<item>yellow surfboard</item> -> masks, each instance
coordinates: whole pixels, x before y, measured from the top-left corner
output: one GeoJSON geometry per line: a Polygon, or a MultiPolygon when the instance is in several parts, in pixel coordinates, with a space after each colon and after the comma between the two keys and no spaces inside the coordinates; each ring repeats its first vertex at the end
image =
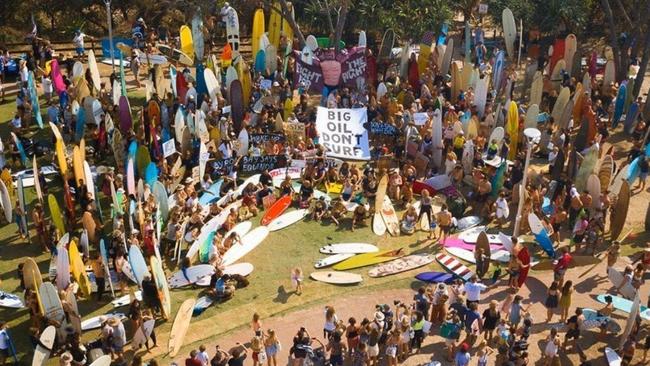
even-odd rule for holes
{"type": "Polygon", "coordinates": [[[259,41],[261,36],[265,31],[265,17],[263,9],[257,9],[254,15],[253,21],[252,32],[252,41],[251,39],[252,47],[252,54],[254,58],[259,48],[259,41]]]}
{"type": "Polygon", "coordinates": [[[242,59],[237,64],[237,68],[239,80],[241,81],[243,94],[243,98],[244,106],[248,107],[251,95],[252,81],[248,64],[242,59]]]}
{"type": "Polygon", "coordinates": [[[418,64],[418,70],[420,74],[422,74],[426,71],[431,53],[431,45],[427,45],[422,43],[420,45],[420,53],[419,53],[417,62],[418,64]]]}
{"type": "Polygon", "coordinates": [[[402,257],[404,255],[402,249],[398,249],[394,250],[386,250],[378,252],[369,253],[361,254],[356,255],[348,259],[333,266],[333,269],[338,270],[336,271],[347,270],[382,263],[402,257]]]}
{"type": "Polygon", "coordinates": [[[294,107],[294,105],[291,99],[286,99],[286,100],[284,104],[284,120],[286,121],[292,115],[294,107]]]}
{"type": "Polygon", "coordinates": [[[268,28],[268,35],[270,44],[275,45],[273,46],[279,47],[280,41],[282,22],[282,18],[281,14],[274,10],[273,8],[282,8],[278,1],[274,1],[270,16],[268,28]]]}
{"type": "Polygon", "coordinates": [[[64,235],[66,232],[63,220],[63,216],[58,203],[54,195],[50,194],[48,196],[48,203],[52,220],[55,226],[59,231],[60,235],[64,235]]]}
{"type": "Polygon", "coordinates": [[[518,130],[519,116],[517,104],[513,101],[511,101],[508,111],[507,120],[507,131],[510,137],[510,144],[509,148],[508,159],[512,160],[516,157],[517,153],[518,135],[518,130]]]}
{"type": "Polygon", "coordinates": [[[68,252],[70,264],[71,271],[73,276],[78,284],[80,289],[86,298],[89,298],[91,293],[91,284],[86,272],[84,264],[82,260],[81,255],[75,241],[72,240],[69,245],[68,252]]]}
{"type": "MultiPolygon", "coordinates": [[[[292,44],[294,34],[289,22],[287,19],[283,18],[282,23],[282,34],[286,37],[287,41],[288,44],[292,44]]],[[[291,14],[291,18],[295,19],[294,12],[294,8],[291,2],[287,2],[288,7],[290,10],[291,14]]]]}
{"type": "Polygon", "coordinates": [[[193,40],[191,30],[187,25],[180,26],[180,35],[181,49],[190,59],[194,60],[194,51],[193,40]]]}
{"type": "Polygon", "coordinates": [[[84,162],[83,157],[80,149],[79,146],[74,146],[73,151],[73,167],[75,179],[78,184],[84,179],[83,160],[84,162]]]}

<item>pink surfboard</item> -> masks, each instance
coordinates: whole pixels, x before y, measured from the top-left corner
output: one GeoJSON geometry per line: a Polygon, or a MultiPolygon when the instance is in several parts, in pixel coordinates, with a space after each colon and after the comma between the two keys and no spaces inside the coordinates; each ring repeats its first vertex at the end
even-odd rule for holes
{"type": "Polygon", "coordinates": [[[66,87],[59,67],[58,63],[59,62],[55,59],[51,61],[51,73],[53,84],[57,93],[60,94],[66,90],[66,87]]]}
{"type": "MultiPolygon", "coordinates": [[[[464,242],[462,239],[454,238],[447,238],[444,242],[444,246],[447,247],[454,247],[463,249],[471,251],[474,251],[475,245],[464,242]]],[[[503,246],[498,244],[492,244],[491,243],[490,248],[492,251],[497,250],[503,249],[503,246]]]]}

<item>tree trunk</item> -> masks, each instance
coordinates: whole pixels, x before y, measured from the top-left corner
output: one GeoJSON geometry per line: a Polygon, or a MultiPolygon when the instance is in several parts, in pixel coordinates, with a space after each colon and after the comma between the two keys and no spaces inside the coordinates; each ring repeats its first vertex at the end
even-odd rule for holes
{"type": "Polygon", "coordinates": [[[610,46],[612,47],[614,58],[616,80],[618,81],[622,80],[619,78],[622,66],[621,59],[621,51],[618,43],[617,36],[618,32],[617,31],[616,24],[613,18],[613,14],[608,0],[601,0],[601,4],[605,13],[606,18],[608,22],[609,26],[610,46]]]}
{"type": "Polygon", "coordinates": [[[344,0],[342,6],[342,8],[339,14],[336,27],[335,34],[334,45],[335,43],[335,52],[338,54],[340,50],[340,42],[342,35],[343,29],[345,25],[349,7],[349,0],[344,0]]]}
{"type": "MultiPolygon", "coordinates": [[[[647,25],[645,42],[642,51],[643,56],[639,65],[639,69],[635,81],[633,91],[633,97],[636,99],[638,96],[641,89],[648,64],[650,60],[650,32],[647,30],[650,30],[650,19],[647,25]]],[[[650,10],[650,2],[648,7],[650,10]]]]}
{"type": "MultiPolygon", "coordinates": [[[[294,18],[292,16],[286,0],[279,0],[282,9],[274,9],[276,10],[280,10],[280,15],[288,21],[293,31],[295,37],[297,37],[300,45],[300,50],[304,47],[306,43],[305,38],[294,18]]],[[[271,5],[272,9],[274,7],[271,5]]]]}

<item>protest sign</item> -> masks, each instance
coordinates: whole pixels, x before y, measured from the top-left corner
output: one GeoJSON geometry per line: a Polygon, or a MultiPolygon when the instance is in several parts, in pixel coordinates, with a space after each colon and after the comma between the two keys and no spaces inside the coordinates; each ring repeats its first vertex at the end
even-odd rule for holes
{"type": "Polygon", "coordinates": [[[368,131],[363,127],[367,120],[367,112],[366,108],[351,109],[331,109],[318,107],[316,122],[316,127],[320,135],[319,142],[326,147],[328,156],[346,159],[365,160],[370,160],[370,155],[368,137],[368,131]]]}
{"type": "Polygon", "coordinates": [[[175,143],[175,139],[171,139],[163,143],[163,154],[164,158],[166,158],[172,155],[176,152],[175,143]]]}
{"type": "Polygon", "coordinates": [[[264,170],[272,170],[278,168],[285,167],[287,163],[286,155],[267,155],[263,156],[243,156],[239,164],[239,172],[246,174],[258,173],[264,170]]]}
{"type": "Polygon", "coordinates": [[[395,136],[399,134],[399,130],[394,126],[388,123],[382,122],[371,122],[370,125],[370,129],[372,134],[376,135],[395,136]]]}

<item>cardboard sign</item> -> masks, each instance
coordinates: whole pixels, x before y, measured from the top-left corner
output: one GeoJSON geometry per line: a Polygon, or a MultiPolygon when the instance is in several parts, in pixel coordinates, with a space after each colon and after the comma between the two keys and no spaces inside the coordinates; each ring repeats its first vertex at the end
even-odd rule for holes
{"type": "Polygon", "coordinates": [[[163,154],[164,158],[166,158],[176,153],[175,142],[174,138],[169,140],[163,143],[163,154]]]}
{"type": "Polygon", "coordinates": [[[420,126],[424,125],[428,120],[429,118],[428,114],[423,112],[419,112],[421,113],[414,113],[413,116],[413,121],[415,125],[420,126]]]}

